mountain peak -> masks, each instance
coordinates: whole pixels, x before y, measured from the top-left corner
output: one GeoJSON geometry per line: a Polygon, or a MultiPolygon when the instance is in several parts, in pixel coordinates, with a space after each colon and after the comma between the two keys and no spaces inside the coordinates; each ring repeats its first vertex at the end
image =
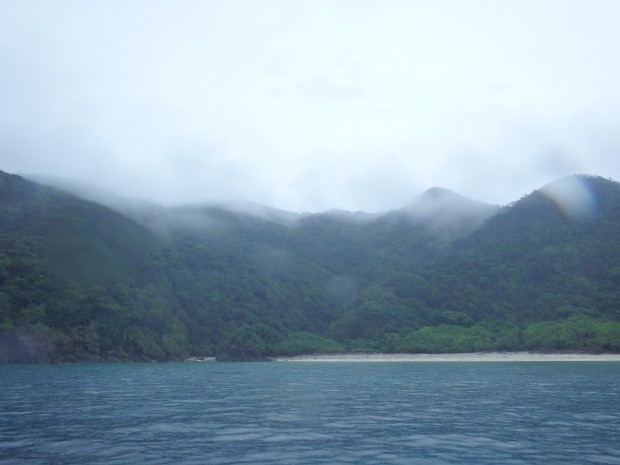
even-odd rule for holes
{"type": "Polygon", "coordinates": [[[489,209],[496,210],[497,206],[470,199],[448,189],[439,187],[432,187],[416,197],[405,208],[406,211],[423,215],[440,213],[457,212],[463,210],[480,209],[487,210],[489,209]]]}
{"type": "Polygon", "coordinates": [[[419,197],[430,198],[435,198],[456,197],[461,197],[460,195],[448,189],[440,187],[432,187],[422,193],[419,197]]]}
{"type": "Polygon", "coordinates": [[[439,232],[447,237],[453,238],[470,232],[482,225],[485,221],[499,211],[499,206],[473,200],[456,193],[448,189],[439,187],[433,187],[420,194],[404,208],[399,211],[411,221],[417,223],[422,223],[433,230],[439,232]]]}

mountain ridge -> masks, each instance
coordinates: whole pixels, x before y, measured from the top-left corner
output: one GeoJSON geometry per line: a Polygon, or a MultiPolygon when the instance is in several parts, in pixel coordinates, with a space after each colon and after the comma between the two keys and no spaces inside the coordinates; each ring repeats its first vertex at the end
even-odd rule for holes
{"type": "Polygon", "coordinates": [[[567,181],[558,180],[504,207],[476,202],[444,189],[430,189],[402,209],[379,214],[328,212],[306,215],[284,224],[261,215],[214,206],[152,209],[135,218],[59,190],[0,171],[0,361],[15,363],[93,360],[171,360],[193,355],[223,355],[239,359],[329,350],[365,350],[422,352],[489,350],[557,350],[620,351],[620,266],[620,183],[595,176],[575,176],[567,181]],[[430,197],[430,208],[420,210],[420,197],[430,197]],[[448,215],[455,224],[436,219],[448,215]]]}
{"type": "MultiPolygon", "coordinates": [[[[181,203],[165,206],[158,203],[138,198],[130,198],[121,196],[109,191],[92,188],[87,184],[66,178],[34,175],[15,175],[28,180],[68,192],[78,197],[118,210],[122,204],[126,203],[132,206],[140,205],[171,209],[182,208],[192,208],[217,207],[239,212],[253,213],[257,216],[283,215],[297,217],[303,217],[318,214],[329,214],[340,212],[344,214],[373,216],[385,214],[395,209],[382,210],[373,213],[362,210],[330,209],[318,211],[297,211],[287,210],[256,202],[242,199],[181,203]]],[[[449,189],[435,186],[428,189],[412,197],[412,200],[395,210],[406,209],[408,205],[420,198],[451,194],[456,197],[473,202],[478,202],[461,195],[449,189]]]]}

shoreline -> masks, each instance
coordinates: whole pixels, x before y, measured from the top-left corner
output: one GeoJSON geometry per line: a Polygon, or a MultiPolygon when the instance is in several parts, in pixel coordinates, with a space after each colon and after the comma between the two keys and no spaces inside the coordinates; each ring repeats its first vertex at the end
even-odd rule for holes
{"type": "Polygon", "coordinates": [[[369,353],[317,354],[312,354],[293,356],[283,356],[273,357],[271,361],[280,362],[568,362],[573,361],[577,362],[590,361],[620,361],[620,354],[557,353],[508,352],[507,352],[480,352],[476,353],[416,354],[403,353],[399,354],[369,353]]]}

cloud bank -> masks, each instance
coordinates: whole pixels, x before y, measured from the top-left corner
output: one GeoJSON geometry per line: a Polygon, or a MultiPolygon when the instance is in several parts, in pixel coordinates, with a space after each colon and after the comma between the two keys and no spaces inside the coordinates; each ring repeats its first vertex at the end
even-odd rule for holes
{"type": "Polygon", "coordinates": [[[573,173],[589,173],[620,179],[620,106],[619,3],[614,1],[435,1],[223,1],[42,1],[0,2],[0,170],[77,179],[125,195],[171,204],[231,199],[246,199],[290,210],[313,211],[337,208],[377,211],[402,206],[422,190],[439,185],[473,198],[494,203],[507,203],[556,178],[573,173]]]}

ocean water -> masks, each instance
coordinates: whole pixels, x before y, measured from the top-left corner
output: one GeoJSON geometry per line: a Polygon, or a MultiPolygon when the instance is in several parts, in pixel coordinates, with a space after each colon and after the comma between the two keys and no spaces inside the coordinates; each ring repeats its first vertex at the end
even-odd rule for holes
{"type": "Polygon", "coordinates": [[[620,362],[389,363],[215,363],[119,364],[43,366],[0,366],[0,464],[440,464],[620,464],[620,362]]]}

